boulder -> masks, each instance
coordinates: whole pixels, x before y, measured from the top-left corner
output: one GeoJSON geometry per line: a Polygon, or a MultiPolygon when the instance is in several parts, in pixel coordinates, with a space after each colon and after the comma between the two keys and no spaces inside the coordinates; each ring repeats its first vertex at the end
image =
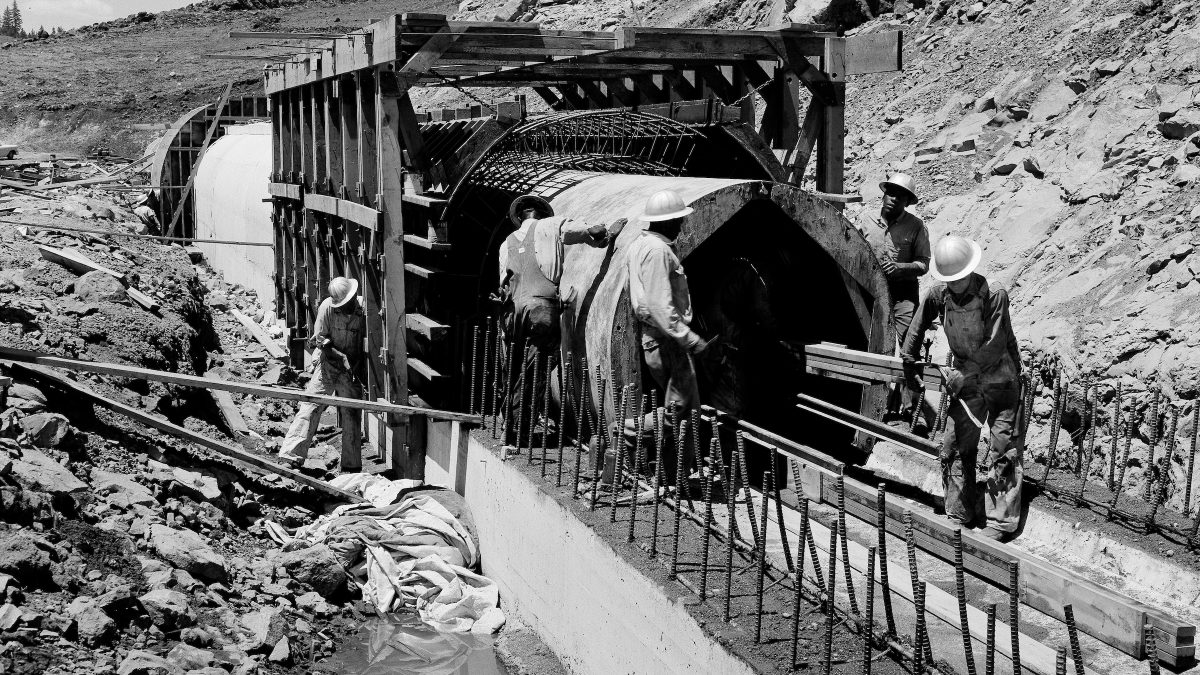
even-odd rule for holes
{"type": "Polygon", "coordinates": [[[1160,133],[1166,138],[1176,140],[1182,140],[1200,131],[1200,110],[1192,108],[1185,108],[1169,118],[1159,122],[1157,126],[1160,133]]]}
{"type": "Polygon", "coordinates": [[[6,532],[0,535],[0,572],[10,574],[25,585],[41,585],[49,573],[51,561],[49,554],[39,546],[32,537],[19,533],[6,532]]]}
{"type": "Polygon", "coordinates": [[[95,605],[89,602],[84,604],[82,609],[73,614],[76,624],[76,630],[79,641],[85,645],[93,647],[108,643],[115,633],[116,625],[113,619],[95,605]]]}
{"type": "Polygon", "coordinates": [[[19,269],[6,269],[0,271],[0,293],[11,293],[19,291],[24,287],[25,283],[23,271],[19,269]]]}
{"type": "Polygon", "coordinates": [[[0,631],[7,632],[12,630],[20,621],[21,615],[21,611],[14,605],[6,603],[0,607],[0,631]]]}
{"type": "Polygon", "coordinates": [[[131,586],[127,584],[119,584],[95,599],[94,604],[109,616],[119,616],[123,614],[130,614],[135,607],[131,586]]]}
{"type": "Polygon", "coordinates": [[[280,565],[284,567],[292,578],[309,586],[325,597],[329,597],[345,586],[346,575],[338,560],[331,550],[322,543],[314,546],[285,553],[280,557],[280,565]]]}
{"type": "Polygon", "coordinates": [[[180,642],[167,653],[166,659],[170,664],[187,671],[202,669],[212,666],[215,660],[211,651],[202,649],[180,642]]]}
{"type": "Polygon", "coordinates": [[[180,468],[175,468],[173,472],[173,480],[169,486],[170,493],[175,496],[186,496],[198,501],[211,501],[220,500],[222,493],[216,479],[210,476],[180,468]]]}
{"type": "Polygon", "coordinates": [[[155,524],[150,529],[150,542],[157,554],[174,565],[200,578],[220,581],[225,579],[227,574],[225,559],[210,547],[201,536],[189,530],[176,530],[164,525],[155,524]]]}
{"type": "Polygon", "coordinates": [[[257,611],[244,615],[238,619],[248,634],[247,638],[241,646],[248,652],[263,651],[273,648],[286,635],[287,621],[278,610],[270,608],[264,608],[257,611]]]}
{"type": "Polygon", "coordinates": [[[267,659],[272,663],[285,664],[291,661],[290,644],[289,639],[285,636],[278,641],[274,646],[267,659]]]}
{"type": "Polygon", "coordinates": [[[92,488],[95,494],[101,497],[110,504],[118,508],[126,509],[135,504],[150,506],[156,505],[157,501],[150,489],[137,482],[127,475],[110,472],[94,468],[91,472],[92,488]]]}
{"type": "Polygon", "coordinates": [[[13,382],[8,391],[7,404],[9,408],[15,408],[26,414],[38,413],[46,409],[47,402],[46,396],[38,389],[24,383],[13,382]]]}
{"type": "Polygon", "coordinates": [[[1185,186],[1195,182],[1200,178],[1200,167],[1190,164],[1180,164],[1172,174],[1169,180],[1170,183],[1177,186],[1185,186]]]}
{"type": "Polygon", "coordinates": [[[95,270],[85,274],[75,281],[75,294],[82,302],[125,302],[128,296],[126,290],[119,280],[106,272],[95,270]]]}
{"type": "Polygon", "coordinates": [[[32,449],[25,449],[21,457],[13,461],[11,472],[16,481],[26,489],[50,493],[54,495],[65,495],[84,491],[88,489],[87,484],[77,478],[62,466],[43,453],[32,449]]]}
{"type": "Polygon", "coordinates": [[[56,448],[71,436],[72,430],[69,420],[63,414],[43,412],[24,417],[21,421],[22,429],[34,444],[43,448],[56,448]]]}
{"type": "Polygon", "coordinates": [[[166,589],[155,589],[139,597],[139,601],[145,609],[153,624],[165,632],[186,627],[195,623],[195,614],[189,606],[187,596],[179,592],[166,589]]]}
{"type": "Polygon", "coordinates": [[[117,675],[156,675],[171,674],[181,672],[164,658],[143,650],[131,650],[118,667],[117,675]]]}

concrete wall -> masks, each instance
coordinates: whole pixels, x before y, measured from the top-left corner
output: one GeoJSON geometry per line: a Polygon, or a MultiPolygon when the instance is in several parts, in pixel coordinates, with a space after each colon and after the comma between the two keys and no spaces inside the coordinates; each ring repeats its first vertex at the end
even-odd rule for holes
{"type": "Polygon", "coordinates": [[[504,461],[455,424],[430,422],[426,477],[430,483],[456,488],[465,498],[479,530],[483,572],[500,586],[502,609],[530,625],[573,673],[602,675],[621,674],[717,673],[738,675],[756,672],[747,664],[725,650],[700,627],[675,594],[671,596],[629,564],[587,526],[511,464],[504,461]]]}
{"type": "Polygon", "coordinates": [[[222,273],[227,281],[239,284],[255,292],[263,306],[272,307],[275,301],[273,248],[202,243],[204,239],[270,242],[274,239],[271,224],[271,206],[267,192],[272,159],[270,123],[230,127],[226,135],[216,141],[209,147],[198,168],[194,188],[196,211],[196,245],[202,250],[212,267],[222,273]]]}

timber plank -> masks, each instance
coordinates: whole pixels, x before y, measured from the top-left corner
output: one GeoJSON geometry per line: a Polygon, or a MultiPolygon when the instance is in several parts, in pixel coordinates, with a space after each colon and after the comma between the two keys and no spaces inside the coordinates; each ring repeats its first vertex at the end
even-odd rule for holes
{"type": "Polygon", "coordinates": [[[420,314],[414,313],[407,313],[405,316],[406,323],[408,330],[414,331],[428,339],[435,340],[443,338],[448,330],[449,326],[444,325],[430,318],[420,314]]]}
{"type": "Polygon", "coordinates": [[[97,264],[81,252],[73,249],[60,249],[44,245],[38,245],[39,253],[47,260],[60,264],[81,274],[85,274],[92,271],[101,271],[117,279],[125,286],[126,294],[139,305],[152,312],[157,311],[160,307],[159,303],[151,297],[128,284],[127,276],[109,268],[97,264]]]}
{"type": "Polygon", "coordinates": [[[286,359],[288,355],[286,350],[268,336],[266,332],[252,319],[237,309],[233,307],[230,312],[247,330],[259,343],[263,345],[274,358],[286,359]]]}
{"type": "Polygon", "coordinates": [[[261,473],[274,473],[352,503],[366,501],[361,497],[335,487],[324,481],[313,478],[241,449],[205,436],[104,396],[81,384],[68,379],[46,368],[22,363],[15,364],[17,369],[43,380],[51,382],[90,399],[94,404],[143,423],[158,430],[189,441],[250,467],[261,473]]]}
{"type": "MultiPolygon", "coordinates": [[[[250,435],[250,430],[229,392],[222,390],[213,389],[208,391],[218,406],[218,410],[230,431],[236,435],[250,435]]],[[[209,371],[204,374],[205,379],[220,381],[224,379],[220,374],[214,371],[209,371]]]]}

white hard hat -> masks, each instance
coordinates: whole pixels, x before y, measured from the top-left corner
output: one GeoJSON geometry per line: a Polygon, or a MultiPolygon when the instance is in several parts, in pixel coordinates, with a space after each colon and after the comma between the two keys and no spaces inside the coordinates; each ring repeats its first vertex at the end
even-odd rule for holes
{"type": "Polygon", "coordinates": [[[540,213],[542,218],[548,218],[553,216],[554,212],[553,208],[545,198],[535,195],[530,195],[526,194],[516,198],[510,205],[508,214],[511,222],[518,227],[521,226],[524,211],[532,208],[536,210],[540,213]]]}
{"type": "Polygon", "coordinates": [[[647,200],[641,220],[648,222],[654,222],[670,220],[684,217],[693,212],[693,208],[687,206],[680,195],[672,190],[664,190],[654,194],[647,200]]]}
{"type": "Polygon", "coordinates": [[[344,277],[335,277],[329,284],[328,289],[333,307],[339,307],[344,305],[356,296],[359,285],[356,279],[344,277]]]}
{"type": "Polygon", "coordinates": [[[909,175],[902,173],[895,173],[886,180],[879,183],[879,189],[886,191],[886,186],[894,186],[901,189],[909,194],[913,204],[917,203],[918,199],[915,180],[909,175]]]}
{"type": "Polygon", "coordinates": [[[956,281],[965,278],[975,270],[981,260],[981,249],[977,243],[959,236],[947,236],[939,240],[934,248],[931,269],[931,274],[936,280],[946,282],[956,281]]]}

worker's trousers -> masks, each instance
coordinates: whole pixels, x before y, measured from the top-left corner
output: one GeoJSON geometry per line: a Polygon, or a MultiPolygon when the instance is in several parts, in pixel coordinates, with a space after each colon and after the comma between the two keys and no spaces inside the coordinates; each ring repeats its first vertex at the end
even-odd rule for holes
{"type": "MultiPolygon", "coordinates": [[[[907,297],[898,298],[894,296],[892,308],[891,321],[898,345],[902,348],[910,325],[919,302],[919,298],[907,297]]],[[[912,396],[905,382],[902,381],[893,385],[889,394],[888,405],[889,412],[909,415],[909,402],[912,396]]]]}
{"type": "Polygon", "coordinates": [[[540,301],[518,307],[505,322],[506,334],[510,339],[505,349],[504,367],[508,372],[508,390],[505,394],[506,427],[505,444],[528,448],[532,431],[545,404],[546,386],[558,366],[561,329],[561,312],[553,301],[540,301]]]}
{"type": "Polygon", "coordinates": [[[974,525],[980,508],[988,526],[1002,532],[1015,532],[1019,525],[1022,505],[1021,496],[1023,449],[1024,445],[1023,430],[1019,428],[1021,416],[1021,400],[1018,385],[1014,382],[997,385],[988,385],[963,392],[963,398],[951,401],[948,412],[948,423],[941,453],[946,515],[966,526],[974,525]],[[977,455],[982,429],[973,422],[962,406],[968,407],[976,420],[990,425],[991,436],[988,455],[983,468],[986,473],[986,481],[977,487],[977,455]],[[982,486],[982,500],[978,492],[982,486]]]}
{"type": "MultiPolygon", "coordinates": [[[[302,460],[307,457],[309,448],[327,406],[303,402],[284,439],[278,456],[285,460],[302,460]]],[[[361,386],[351,373],[339,366],[325,365],[319,357],[314,364],[314,372],[305,389],[305,393],[361,399],[363,394],[361,386]]],[[[362,466],[361,455],[361,413],[357,409],[339,409],[339,422],[341,429],[341,469],[343,473],[360,471],[362,466]]]]}
{"type": "MultiPolygon", "coordinates": [[[[668,338],[659,339],[644,335],[641,340],[644,363],[655,383],[664,392],[663,407],[670,410],[670,403],[675,402],[680,420],[687,419],[691,410],[700,403],[696,376],[691,356],[676,342],[668,338]]],[[[622,420],[622,434],[626,449],[626,456],[631,458],[639,440],[637,432],[637,414],[622,420]]],[[[648,445],[653,444],[654,414],[644,414],[642,422],[642,431],[640,442],[648,445]]],[[[669,457],[663,458],[670,462],[665,468],[669,479],[675,471],[673,444],[667,444],[669,457]]],[[[685,457],[690,467],[693,458],[685,457]]]]}

